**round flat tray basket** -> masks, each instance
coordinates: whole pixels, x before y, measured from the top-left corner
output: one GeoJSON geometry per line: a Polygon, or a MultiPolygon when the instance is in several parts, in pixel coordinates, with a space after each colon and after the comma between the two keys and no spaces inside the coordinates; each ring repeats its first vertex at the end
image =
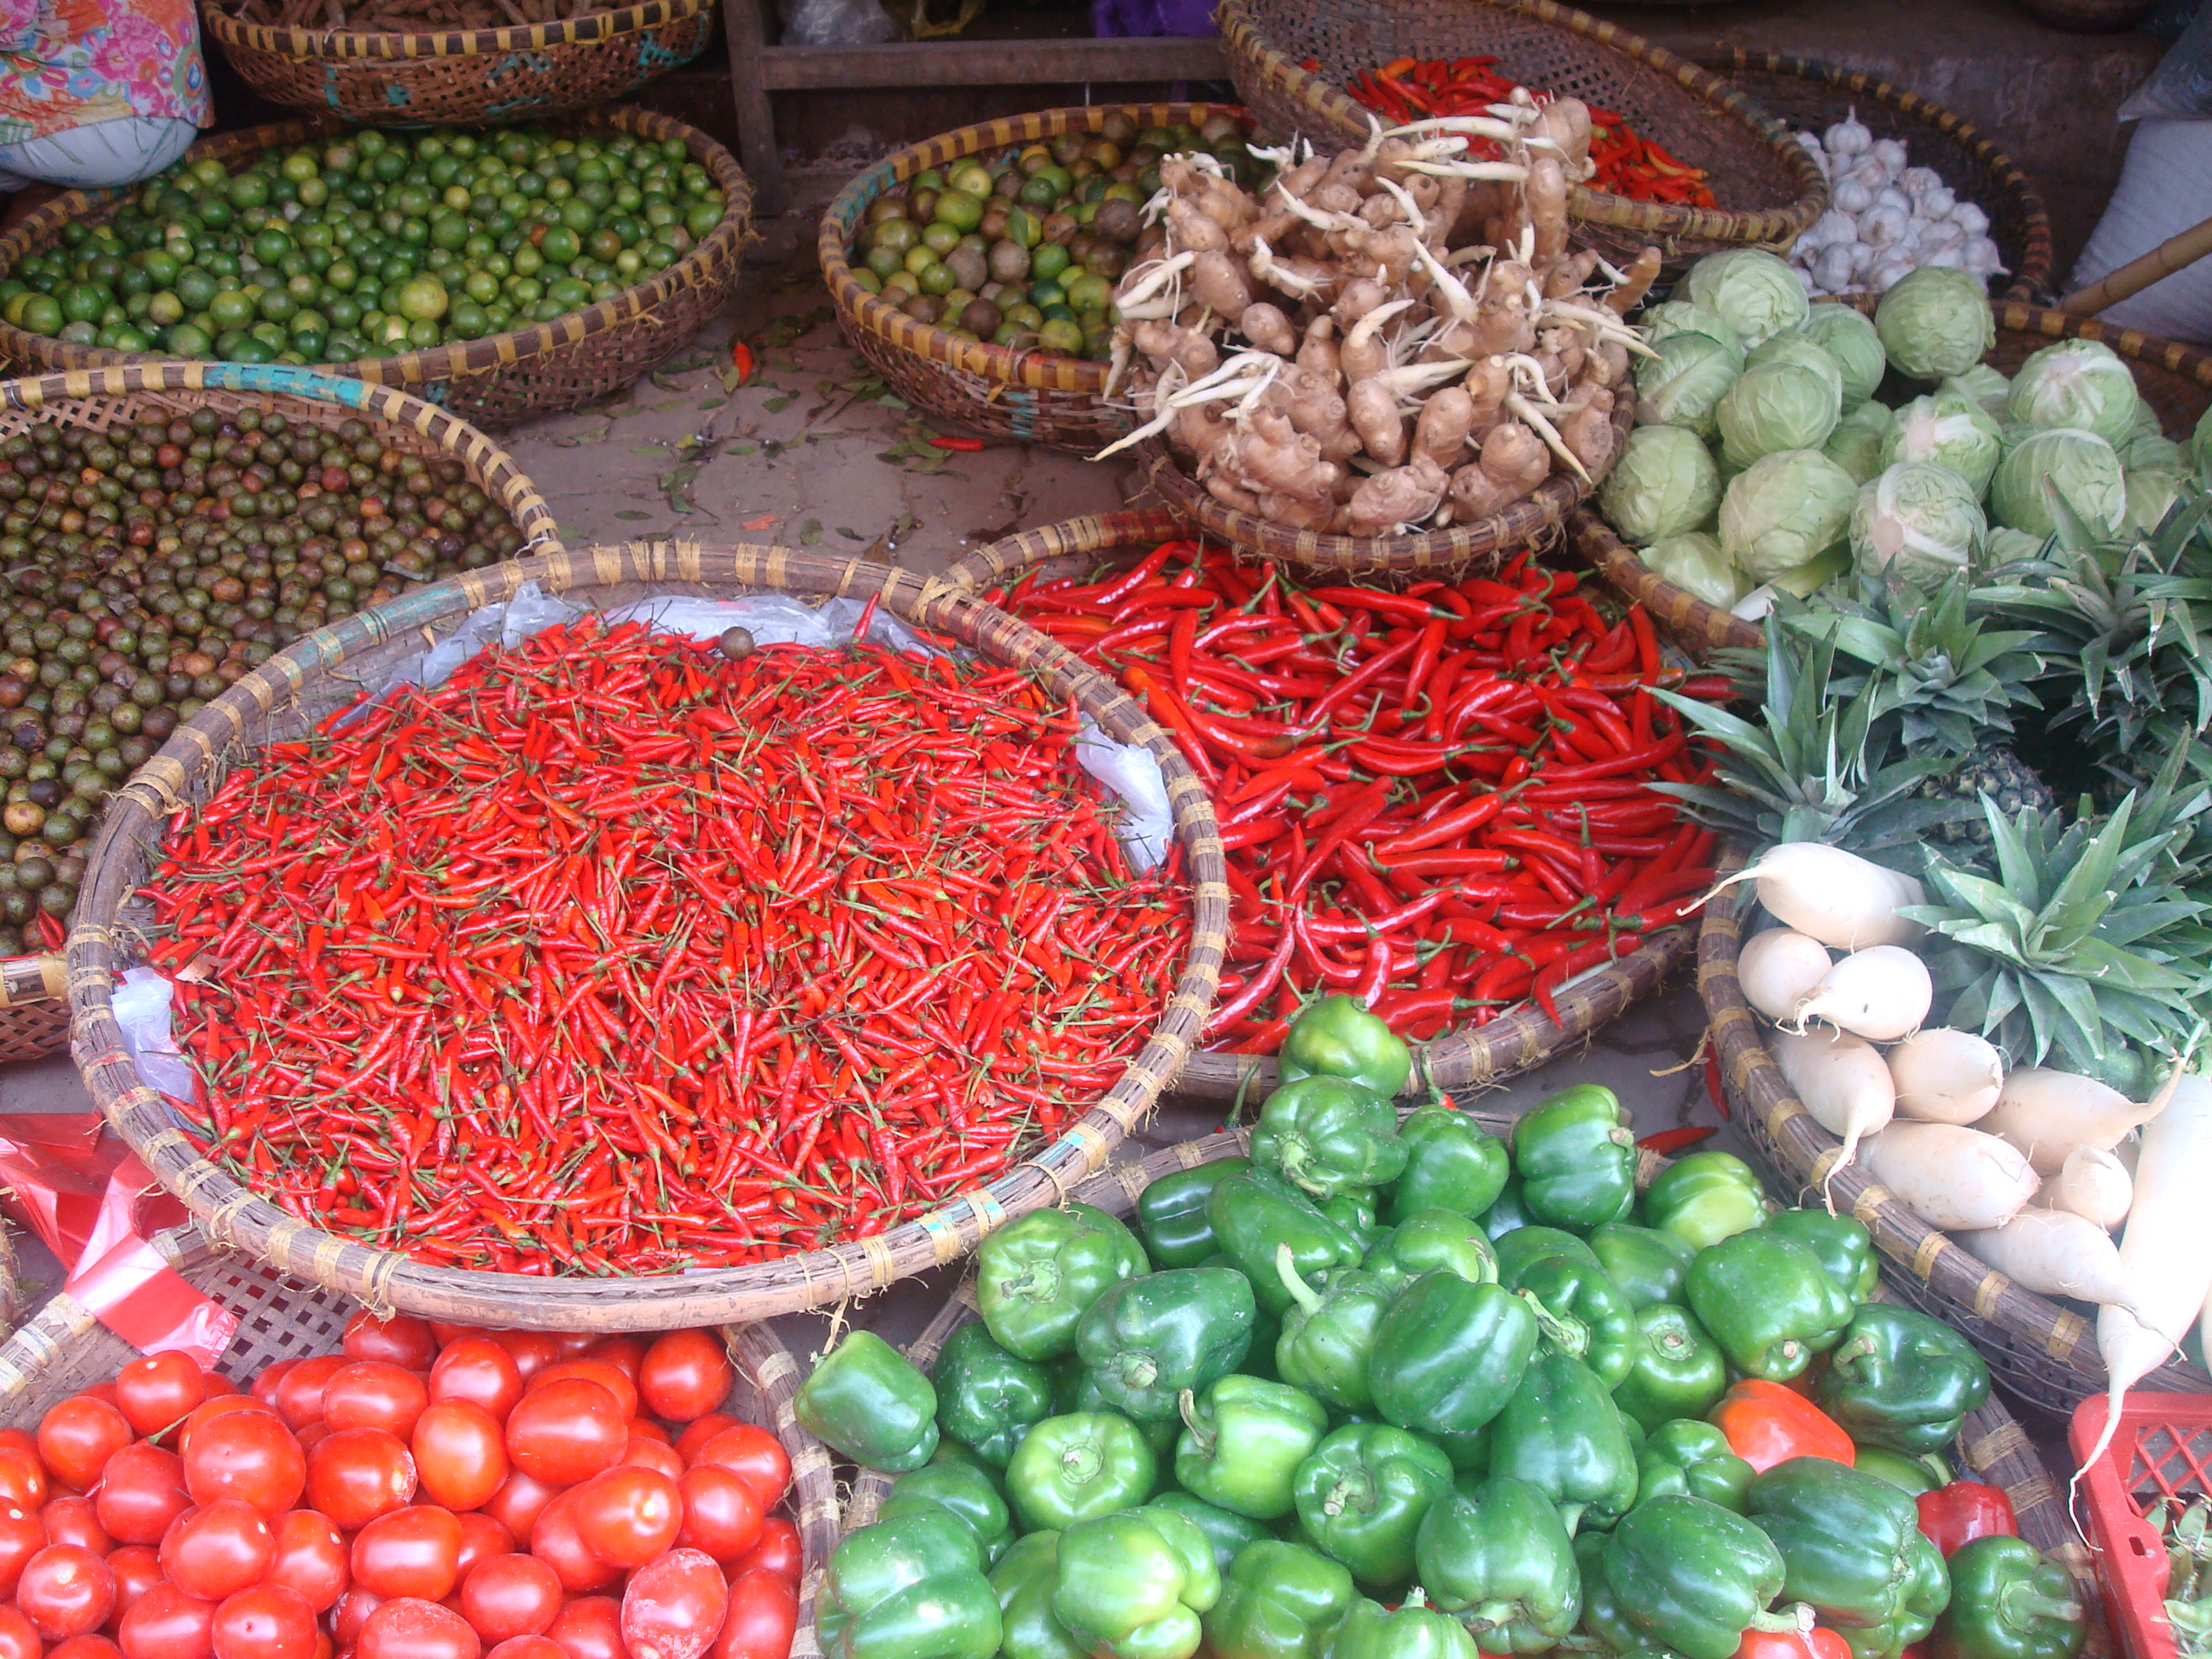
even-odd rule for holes
{"type": "MultiPolygon", "coordinates": [[[[567,118],[576,131],[623,132],[657,141],[679,139],[724,192],[723,220],[687,254],[651,278],[577,312],[502,334],[386,357],[315,366],[315,372],[408,390],[482,426],[509,426],[538,415],[576,409],[623,388],[690,342],[705,323],[723,308],[737,280],[742,251],[752,240],[750,185],[732,155],[702,131],[663,115],[629,106],[611,106],[567,118]]],[[[0,277],[11,274],[23,258],[52,246],[70,221],[100,222],[111,217],[131,192],[70,191],[36,211],[0,240],[0,277]]],[[[176,360],[79,344],[33,333],[0,319],[0,357],[23,372],[86,369],[176,360]]],[[[202,140],[188,154],[239,168],[268,149],[305,142],[345,129],[338,117],[324,117],[270,125],[202,140]]]]}
{"type": "Polygon", "coordinates": [[[158,1179],[187,1203],[211,1235],[293,1273],[375,1304],[465,1322],[564,1329],[641,1330],[755,1320],[846,1300],[965,1255],[989,1231],[1063,1194],[1105,1162],[1187,1056],[1209,1012],[1225,946],[1228,898],[1218,836],[1205,790],[1164,732],[1104,679],[1031,629],[956,587],[877,564],[773,546],[617,545],[501,565],[435,585],[319,631],[246,677],[183,727],[117,796],[94,848],[69,949],[74,1055],[95,1101],[158,1179]],[[1159,760],[1191,880],[1192,939],[1173,994],[1121,1078],[1058,1138],[992,1182],[878,1236],[746,1266],[658,1277],[541,1277],[434,1267],[313,1229],[249,1191],[192,1148],[167,1101],[139,1081],[111,1010],[112,990],[134,960],[143,915],[132,895],[158,858],[165,827],[175,811],[207,799],[230,769],[265,744],[294,738],[481,607],[507,600],[526,583],[580,606],[598,610],[666,593],[785,592],[803,600],[875,594],[885,612],[960,641],[991,660],[1032,668],[1055,697],[1072,698],[1115,740],[1146,746],[1159,760]]]}
{"type": "Polygon", "coordinates": [[[610,102],[700,54],[712,33],[715,0],[653,0],[563,21],[503,27],[398,33],[263,25],[246,21],[218,0],[202,0],[203,27],[240,76],[266,99],[283,106],[376,125],[416,126],[522,121],[610,102]]]}
{"type": "MultiPolygon", "coordinates": [[[[1407,1090],[1413,1094],[1483,1087],[1534,1069],[1578,1044],[1654,991],[1690,956],[1694,930],[1685,926],[1663,929],[1627,956],[1565,982],[1553,999],[1562,1020],[1555,1024],[1532,999],[1510,1008],[1492,1021],[1414,1045],[1414,1068],[1407,1090]]],[[[1034,567],[1050,566],[1057,572],[1085,571],[1124,552],[1183,535],[1188,528],[1170,514],[1131,511],[1080,519],[1013,536],[975,550],[946,572],[947,581],[979,592],[1006,582],[1034,567]]],[[[1273,1057],[1194,1051],[1170,1085],[1176,1092],[1206,1099],[1255,1099],[1275,1085],[1277,1069],[1273,1057]]]]}

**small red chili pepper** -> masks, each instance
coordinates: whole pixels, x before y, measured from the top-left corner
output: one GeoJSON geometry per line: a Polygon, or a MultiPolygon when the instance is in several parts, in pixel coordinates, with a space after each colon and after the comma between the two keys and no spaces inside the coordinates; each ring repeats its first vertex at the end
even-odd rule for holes
{"type": "Polygon", "coordinates": [[[737,375],[737,385],[743,386],[750,380],[754,372],[754,357],[748,346],[742,340],[734,342],[732,349],[732,362],[737,375]]]}
{"type": "Polygon", "coordinates": [[[930,446],[941,449],[965,453],[980,452],[986,447],[985,441],[973,437],[952,435],[933,436],[927,441],[930,446]]]}

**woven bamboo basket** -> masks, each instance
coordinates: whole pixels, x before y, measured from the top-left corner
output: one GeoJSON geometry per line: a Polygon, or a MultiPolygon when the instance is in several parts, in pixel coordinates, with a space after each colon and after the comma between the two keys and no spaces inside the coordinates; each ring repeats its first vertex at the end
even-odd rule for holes
{"type": "Polygon", "coordinates": [[[419,590],[319,631],[270,659],[183,726],[115,798],[94,850],[69,947],[73,1054],[95,1101],[161,1183],[185,1200],[213,1238],[270,1261],[277,1268],[372,1304],[459,1322],[563,1329],[640,1330],[754,1320],[848,1300],[966,1254],[989,1231],[1064,1194],[1069,1185],[1101,1167],[1181,1066],[1208,1017],[1225,947],[1228,896],[1215,821],[1203,787],[1164,732],[1103,678],[1022,624],[951,585],[863,561],[756,544],[719,549],[665,543],[612,546],[503,564],[419,590]],[[232,766],[265,744],[289,738],[347,702],[387,667],[529,583],[583,607],[599,610],[658,594],[776,592],[811,599],[873,593],[887,612],[957,639],[990,659],[1038,671],[1054,696],[1072,698],[1116,740],[1146,746],[1159,759],[1192,882],[1193,936],[1175,994],[1123,1076],[1060,1138],[994,1182],[879,1236],[748,1266],[665,1277],[551,1278],[436,1268],[313,1229],[258,1197],[194,1151],[166,1101],[138,1080],[110,1009],[112,986],[137,957],[137,889],[157,859],[169,816],[210,796],[232,766]]]}
{"type": "Polygon", "coordinates": [[[1342,89],[1356,74],[1402,55],[1422,58],[1494,56],[1497,71],[1537,90],[1578,99],[1626,117],[1636,131],[1705,173],[1719,210],[1644,202],[1576,186],[1569,202],[1574,240],[1624,264],[1648,244],[1658,246],[1671,273],[1702,253],[1747,246],[1784,249],[1830,205],[1827,182],[1781,124],[1728,82],[1608,22],[1549,0],[1223,0],[1217,18],[1236,89],[1270,140],[1301,135],[1327,151],[1366,141],[1370,113],[1342,89]]]}
{"type": "Polygon", "coordinates": [[[1243,110],[1220,105],[1164,103],[1058,109],[997,119],[941,135],[898,152],[859,174],[832,200],[820,223],[817,246],[821,270],[847,336],[893,390],[920,410],[991,435],[1087,456],[1135,426],[1128,407],[1105,400],[1107,364],[956,338],[947,331],[918,322],[854,280],[850,255],[870,204],[920,173],[965,157],[1076,132],[1101,131],[1109,115],[1124,113],[1146,126],[1184,123],[1195,126],[1216,113],[1243,116],[1243,110]]]}
{"type": "Polygon", "coordinates": [[[203,26],[243,79],[273,103],[312,112],[329,112],[371,125],[418,126],[520,121],[572,112],[624,97],[648,81],[697,57],[712,34],[715,0],[658,0],[544,24],[485,29],[396,33],[268,26],[246,21],[219,0],[202,0],[203,26]]]}
{"type": "MultiPolygon", "coordinates": [[[[1747,886],[1736,886],[1718,896],[1706,908],[1698,943],[1698,981],[1726,1091],[1752,1146],[1777,1186],[1787,1194],[1828,1192],[1838,1210],[1847,1209],[1869,1227],[1883,1258],[1883,1275],[1902,1300],[1952,1325],[1974,1343],[2002,1384],[2031,1405],[2063,1418],[2085,1397],[2105,1391],[2107,1378],[2095,1342],[2094,1319],[2070,1307],[2027,1291],[1925,1223],[1854,1164],[1828,1179],[1841,1150],[1839,1140],[1816,1122],[1792,1091],[1765,1044],[1763,1023],[1744,999],[1736,975],[1737,952],[1755,900],[1747,886]]],[[[2212,1392],[2212,1375],[2178,1361],[2158,1369],[2139,1386],[2164,1392],[2212,1392]]]]}
{"type": "MultiPolygon", "coordinates": [[[[2021,1534],[2039,1550],[2066,1565],[2090,1606],[2095,1606],[2094,1566],[2067,1513],[2063,1487],[2052,1480],[2021,1425],[1996,1397],[1966,1417],[1954,1449],[1966,1472],[2005,1491],[2018,1519],[2021,1534]]],[[[1118,1216],[1128,1216],[1143,1191],[1153,1180],[1248,1150],[1249,1130],[1217,1134],[1164,1150],[1136,1163],[1120,1164],[1076,1189],[1070,1196],[1118,1216]]],[[[955,1329],[977,1316],[972,1275],[963,1279],[928,1327],[905,1351],[915,1364],[927,1370],[955,1329]]],[[[860,1471],[842,1518],[843,1532],[872,1522],[894,1479],[874,1471],[860,1471]]],[[[819,1659],[819,1642],[811,1628],[802,1622],[793,1659],[819,1659]]],[[[1638,1185],[1648,1184],[1667,1161],[1646,1152],[1639,1154],[1638,1185]]],[[[1502,1137],[1510,1131],[1510,1120],[1471,1113],[1486,1131],[1502,1137]]],[[[2099,1620],[2093,1620],[2092,1659],[2110,1652],[2099,1620]]]]}
{"type": "MultiPolygon", "coordinates": [[[[1487,1023],[1413,1046],[1414,1066],[1406,1090],[1412,1094],[1481,1088],[1528,1072],[1583,1042],[1638,1001],[1656,991],[1674,970],[1690,958],[1693,930],[1686,926],[1663,930],[1627,956],[1566,981],[1553,996],[1564,1024],[1554,1024],[1531,999],[1487,1023]]],[[[1149,545],[1184,533],[1187,527],[1170,514],[1130,511],[1079,519],[1016,535],[974,550],[946,572],[945,580],[980,593],[1039,565],[1053,574],[1086,571],[1105,562],[1126,562],[1149,545]]],[[[1276,1085],[1277,1062],[1270,1056],[1193,1052],[1170,1085],[1176,1093],[1211,1099],[1256,1098],[1276,1085]]]]}
{"type": "MultiPolygon", "coordinates": [[[[360,1306],[328,1289],[301,1281],[213,1244],[199,1228],[189,1225],[155,1236],[154,1247],[196,1288],[240,1319],[236,1329],[216,1368],[242,1385],[272,1363],[337,1352],[344,1326],[360,1306]]],[[[792,1462],[793,1476],[787,1503],[801,1539],[804,1567],[799,1620],[809,1626],[823,1565],[839,1533],[839,1508],[830,1459],[818,1442],[798,1424],[793,1405],[801,1378],[799,1364],[768,1324],[745,1324],[720,1331],[737,1373],[725,1412],[775,1431],[792,1462]]],[[[13,1428],[34,1429],[46,1411],[76,1393],[110,1380],[141,1353],[68,1294],[59,1292],[0,1346],[0,1419],[13,1428]]]]}
{"type": "MultiPolygon", "coordinates": [[[[317,372],[409,391],[482,426],[498,427],[585,405],[625,386],[688,343],[726,302],[737,280],[742,251],[752,240],[750,184],[728,151],[701,131],[654,112],[615,106],[569,118],[576,131],[622,131],[655,140],[679,138],[725,193],[726,217],[692,252],[649,280],[577,312],[508,333],[392,356],[317,366],[317,372]]],[[[131,192],[72,191],[37,210],[0,241],[0,277],[28,255],[50,246],[70,221],[110,218],[131,192]]],[[[96,368],[175,360],[74,344],[0,322],[0,357],[23,373],[96,368]]],[[[336,116],[270,125],[202,140],[187,154],[239,167],[264,150],[343,131],[336,116]]]]}

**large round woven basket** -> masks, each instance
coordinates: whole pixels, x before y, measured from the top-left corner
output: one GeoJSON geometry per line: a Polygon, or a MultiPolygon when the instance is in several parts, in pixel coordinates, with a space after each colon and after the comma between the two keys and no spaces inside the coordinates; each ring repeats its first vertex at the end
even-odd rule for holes
{"type": "Polygon", "coordinates": [[[698,56],[712,33],[715,0],[658,0],[549,23],[488,29],[389,33],[336,27],[274,27],[246,21],[219,0],[202,0],[203,27],[241,77],[270,102],[313,112],[327,112],[374,126],[416,126],[521,121],[607,103],[698,56]]]}
{"type": "MultiPolygon", "coordinates": [[[[1583,1042],[1658,988],[1691,954],[1694,929],[1685,926],[1664,929],[1626,956],[1563,983],[1553,998],[1561,1018],[1555,1024],[1533,1000],[1516,1005],[1486,1024],[1446,1034],[1413,1047],[1414,1065],[1406,1091],[1416,1095],[1484,1087],[1534,1069],[1583,1042]]],[[[945,573],[945,580],[978,592],[994,588],[1033,567],[1058,575],[1127,562],[1152,545],[1186,532],[1175,517],[1157,512],[1131,511],[1079,519],[1010,537],[974,550],[945,573]]],[[[1271,1056],[1193,1051],[1170,1086],[1177,1093],[1215,1100],[1256,1098],[1275,1086],[1278,1066],[1271,1056]]]]}
{"type": "Polygon", "coordinates": [[[1217,113],[1243,117],[1242,109],[1205,104],[1097,105],[1045,111],[963,128],[899,151],[856,176],[833,198],[819,225],[817,251],[821,270],[848,337],[895,391],[921,410],[994,436],[1088,455],[1135,426],[1127,403],[1106,400],[1107,364],[956,338],[948,331],[919,322],[855,281],[850,256],[870,205],[920,173],[960,159],[1075,132],[1100,132],[1109,115],[1126,114],[1145,127],[1183,123],[1195,126],[1217,113]]]}
{"type": "MultiPolygon", "coordinates": [[[[577,312],[508,333],[392,356],[317,366],[317,372],[405,389],[483,426],[509,426],[532,416],[578,408],[627,386],[685,344],[726,302],[737,279],[742,251],[752,239],[750,185],[730,152],[700,131],[662,114],[629,106],[612,106],[569,118],[576,131],[621,131],[654,140],[679,139],[723,191],[727,210],[721,222],[688,254],[649,280],[577,312]]],[[[10,273],[22,258],[51,246],[71,221],[99,222],[112,216],[131,191],[70,191],[37,210],[0,241],[0,277],[10,273]]],[[[0,357],[23,372],[92,368],[174,360],[75,344],[0,322],[0,357]]],[[[189,155],[215,159],[235,169],[264,150],[343,131],[347,124],[328,116],[266,125],[200,141],[189,155]]]]}
{"type": "MultiPolygon", "coordinates": [[[[2090,1316],[2023,1288],[1927,1224],[1854,1164],[1829,1178],[1842,1149],[1837,1138],[1816,1122],[1791,1090],[1765,1044],[1763,1023],[1744,998],[1735,973],[1740,945],[1756,901],[1747,885],[1720,893],[1707,907],[1699,938],[1698,980],[1727,1094],[1748,1141],[1784,1194],[1827,1192],[1838,1210],[1848,1209],[1871,1230],[1883,1259],[1883,1275],[1901,1299],[1951,1324],[1974,1342],[2002,1384],[2027,1403],[2063,1417],[2086,1396],[2104,1392],[2106,1380],[2090,1316]]],[[[2170,1362],[2143,1381],[2142,1388],[2167,1392],[2212,1391],[2212,1376],[2193,1365],[2170,1362]]]]}
{"type": "Polygon", "coordinates": [[[1610,23],[1549,0],[1223,0],[1217,17],[1237,90],[1271,141],[1301,135],[1326,151],[1366,141],[1371,116],[1342,88],[1358,74],[1401,55],[1419,58],[1495,58],[1495,70],[1537,91],[1574,97],[1625,117],[1636,131],[1705,173],[1719,209],[1644,202],[1576,186],[1570,199],[1573,240],[1624,264],[1646,245],[1657,246],[1671,272],[1701,253],[1744,246],[1784,249],[1829,206],[1828,184],[1786,128],[1728,82],[1610,23]]]}
{"type": "Polygon", "coordinates": [[[1035,632],[955,586],[866,562],[764,545],[625,544],[507,563],[425,588],[321,630],[272,659],[185,725],[115,798],[92,856],[69,947],[73,1054],[95,1101],[161,1183],[185,1200],[213,1237],[267,1259],[283,1270],[375,1304],[466,1322],[570,1329],[635,1330],[760,1319],[859,1297],[965,1254],[995,1227],[1063,1195],[1070,1184],[1100,1168],[1182,1064],[1209,1013],[1225,947],[1228,897],[1215,820],[1203,787],[1165,732],[1109,682],[1035,632]],[[1192,938],[1176,989],[1135,1060],[1060,1138],[988,1185],[880,1235],[752,1265],[663,1277],[539,1277],[433,1267],[313,1229],[250,1192],[193,1149],[167,1102],[138,1080],[111,1010],[112,989],[137,957],[140,911],[132,896],[158,859],[169,816],[208,797],[232,768],[265,744],[295,737],[481,607],[508,599],[527,582],[583,608],[603,609],[664,593],[784,592],[804,600],[874,594],[885,611],[958,640],[989,659],[1037,672],[1054,696],[1072,699],[1115,740],[1146,746],[1159,759],[1191,881],[1192,938]]]}
{"type": "MultiPolygon", "coordinates": [[[[462,463],[471,483],[503,505],[532,550],[560,551],[554,515],[516,462],[482,432],[444,410],[393,388],[285,367],[157,361],[91,371],[0,382],[0,436],[55,424],[105,430],[151,410],[182,415],[206,407],[226,415],[246,408],[325,428],[351,419],[368,422],[384,442],[410,453],[453,457],[462,463]]],[[[58,954],[0,959],[0,1065],[63,1052],[69,1040],[69,1012],[62,958],[58,954]]]]}

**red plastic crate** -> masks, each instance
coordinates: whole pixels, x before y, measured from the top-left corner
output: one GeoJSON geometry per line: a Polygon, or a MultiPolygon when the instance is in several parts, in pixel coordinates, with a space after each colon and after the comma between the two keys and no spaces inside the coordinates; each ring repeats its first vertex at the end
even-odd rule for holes
{"type": "MultiPolygon", "coordinates": [[[[2112,1622],[2129,1659],[2175,1659],[2177,1647],[2163,1607],[2170,1574],[2166,1550],[2158,1532],[2144,1519],[2144,1510],[2161,1498],[2194,1498],[2212,1492],[2212,1395],[2141,1393],[2126,1396],[2119,1414],[2119,1426],[2107,1450],[2084,1472],[2079,1488],[2088,1508],[2091,1546],[2112,1622]]],[[[2094,1395],[2078,1405],[2069,1424],[2069,1443],[2078,1466],[2094,1445],[2106,1422],[2107,1401],[2094,1395]]]]}

